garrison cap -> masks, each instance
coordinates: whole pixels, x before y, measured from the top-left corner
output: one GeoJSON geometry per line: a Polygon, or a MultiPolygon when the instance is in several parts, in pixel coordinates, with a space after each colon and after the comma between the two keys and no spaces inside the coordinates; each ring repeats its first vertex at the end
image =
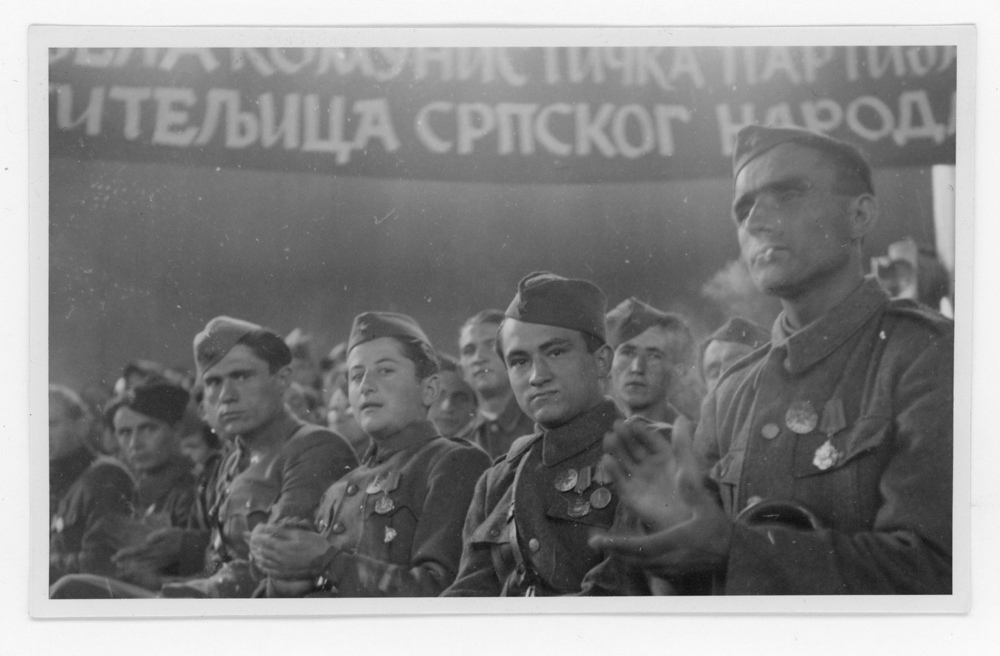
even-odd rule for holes
{"type": "Polygon", "coordinates": [[[655,326],[662,326],[667,327],[674,325],[680,327],[684,325],[680,318],[657,309],[633,297],[625,300],[609,312],[606,317],[607,341],[612,348],[616,348],[621,344],[639,335],[649,328],[655,326]]]}
{"type": "Polygon", "coordinates": [[[712,341],[722,341],[740,343],[755,348],[770,342],[771,336],[766,329],[742,317],[733,317],[705,340],[705,346],[712,341]]]}
{"type": "Polygon", "coordinates": [[[388,312],[366,312],[357,316],[354,320],[347,348],[347,353],[359,345],[366,342],[385,337],[393,337],[416,342],[422,345],[429,354],[431,358],[436,360],[430,341],[420,326],[413,318],[403,314],[388,312]]]}
{"type": "Polygon", "coordinates": [[[592,282],[579,279],[569,279],[547,272],[533,272],[519,281],[517,294],[505,312],[506,317],[525,322],[567,328],[591,335],[606,342],[605,316],[607,302],[604,293],[592,282]]]}
{"type": "Polygon", "coordinates": [[[814,132],[799,128],[751,126],[744,127],[737,133],[733,157],[733,177],[735,178],[743,167],[752,160],[776,147],[786,143],[792,143],[820,151],[850,162],[871,187],[871,167],[858,150],[848,143],[814,132]]]}
{"type": "Polygon", "coordinates": [[[220,316],[209,321],[204,330],[196,335],[194,339],[194,355],[198,371],[199,379],[205,371],[219,362],[245,336],[256,331],[267,330],[256,324],[224,316],[220,316]]]}
{"type": "Polygon", "coordinates": [[[104,416],[109,426],[113,424],[113,420],[116,413],[121,407],[128,407],[136,412],[171,425],[177,424],[184,416],[190,397],[188,392],[181,387],[167,382],[156,382],[136,386],[109,402],[105,409],[104,416]]]}

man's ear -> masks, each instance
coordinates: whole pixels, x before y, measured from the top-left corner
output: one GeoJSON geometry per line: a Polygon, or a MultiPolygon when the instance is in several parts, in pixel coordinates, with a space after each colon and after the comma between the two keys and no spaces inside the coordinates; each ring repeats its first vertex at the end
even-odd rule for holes
{"type": "Polygon", "coordinates": [[[614,352],[608,344],[604,344],[593,353],[598,371],[598,376],[603,379],[609,376],[614,356],[614,352]]]}
{"type": "Polygon", "coordinates": [[[422,401],[424,406],[428,408],[432,405],[439,395],[441,387],[439,374],[435,373],[425,378],[421,381],[422,391],[422,401]]]}
{"type": "Polygon", "coordinates": [[[290,386],[292,378],[292,370],[290,365],[285,365],[278,370],[274,375],[283,391],[287,390],[290,386]]]}
{"type": "Polygon", "coordinates": [[[848,214],[851,222],[850,231],[852,241],[859,241],[869,234],[876,224],[878,219],[878,208],[876,199],[870,194],[863,194],[853,198],[850,202],[848,214]]]}

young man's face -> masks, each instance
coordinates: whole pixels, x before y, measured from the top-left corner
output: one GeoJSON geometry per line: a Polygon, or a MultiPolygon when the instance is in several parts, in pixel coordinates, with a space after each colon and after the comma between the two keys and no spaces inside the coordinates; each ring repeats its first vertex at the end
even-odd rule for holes
{"type": "Polygon", "coordinates": [[[671,378],[671,370],[668,352],[670,336],[664,327],[652,326],[637,336],[619,345],[615,350],[612,368],[612,380],[615,394],[631,411],[640,411],[666,403],[666,394],[671,378]]]}
{"type": "Polygon", "coordinates": [[[850,212],[851,197],[835,193],[835,173],[819,151],[791,143],[780,145],[750,161],[736,176],[733,211],[743,258],[757,287],[762,291],[786,299],[795,298],[841,272],[849,265],[852,243],[850,212]]]}
{"type": "Polygon", "coordinates": [[[428,411],[428,417],[444,437],[453,437],[472,420],[476,412],[476,399],[473,391],[456,371],[440,371],[439,375],[440,383],[440,392],[428,411]]]}
{"type": "Polygon", "coordinates": [[[496,339],[499,326],[494,323],[479,323],[465,326],[461,332],[459,342],[460,355],[459,360],[466,381],[477,393],[488,395],[505,390],[509,384],[503,363],[496,351],[496,339]]]}
{"type": "Polygon", "coordinates": [[[522,322],[514,319],[506,319],[501,329],[501,343],[511,386],[522,410],[537,423],[546,428],[555,428],[573,419],[594,406],[603,398],[601,380],[608,374],[611,359],[610,348],[604,345],[594,353],[588,353],[582,333],[566,328],[522,322]]]}
{"type": "Polygon", "coordinates": [[[267,362],[255,355],[249,347],[241,344],[234,347],[214,366],[204,372],[205,402],[210,410],[214,409],[216,420],[222,432],[234,436],[250,436],[257,430],[267,425],[286,412],[282,396],[290,383],[290,371],[286,366],[271,374],[267,362]]]}
{"type": "Polygon", "coordinates": [[[417,376],[415,363],[405,356],[402,345],[394,338],[384,337],[360,344],[352,349],[348,355],[349,398],[354,415],[363,430],[375,440],[389,437],[415,422],[426,419],[427,408],[437,395],[438,385],[436,374],[421,381],[417,376]]]}
{"type": "Polygon", "coordinates": [[[136,471],[143,472],[155,471],[180,453],[179,438],[175,429],[167,423],[138,412],[128,407],[121,407],[116,412],[113,419],[114,430],[122,453],[136,471]]]}

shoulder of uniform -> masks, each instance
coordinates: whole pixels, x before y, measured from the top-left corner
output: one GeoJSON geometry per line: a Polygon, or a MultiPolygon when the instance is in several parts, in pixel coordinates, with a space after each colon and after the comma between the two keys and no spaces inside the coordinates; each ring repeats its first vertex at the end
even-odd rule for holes
{"type": "Polygon", "coordinates": [[[538,439],[542,437],[542,432],[537,432],[532,434],[527,435],[517,438],[512,444],[505,458],[506,462],[510,464],[516,463],[538,439]]]}
{"type": "Polygon", "coordinates": [[[770,343],[759,347],[738,360],[734,362],[723,371],[717,384],[717,387],[721,385],[724,380],[740,372],[745,371],[765,358],[770,349],[770,343]]]}
{"type": "Polygon", "coordinates": [[[910,299],[897,299],[889,302],[886,311],[886,316],[896,320],[907,321],[921,325],[939,334],[946,334],[954,331],[954,322],[935,310],[910,299]]]}
{"type": "Polygon", "coordinates": [[[134,476],[124,464],[115,458],[105,455],[100,455],[91,464],[86,473],[87,477],[91,479],[112,476],[119,476],[123,481],[127,479],[134,484],[134,476]]]}

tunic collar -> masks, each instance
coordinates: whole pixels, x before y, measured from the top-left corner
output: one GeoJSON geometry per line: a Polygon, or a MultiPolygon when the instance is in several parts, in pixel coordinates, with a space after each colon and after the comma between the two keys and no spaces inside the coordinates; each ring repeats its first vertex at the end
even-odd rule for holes
{"type": "MultiPolygon", "coordinates": [[[[515,397],[512,395],[501,413],[493,421],[506,433],[512,432],[520,420],[523,413],[515,397]]],[[[492,421],[486,417],[480,410],[474,420],[474,424],[470,433],[475,433],[483,426],[488,424],[492,421]]]]}
{"type": "Polygon", "coordinates": [[[305,424],[286,412],[279,418],[274,421],[252,439],[248,441],[242,436],[236,436],[235,443],[241,451],[264,454],[280,448],[305,424]]]}
{"type": "Polygon", "coordinates": [[[793,332],[789,330],[784,311],[777,318],[772,329],[772,349],[786,348],[787,354],[783,364],[789,373],[798,374],[813,366],[837,349],[863,326],[873,314],[888,305],[888,297],[874,278],[867,278],[837,306],[805,327],[793,332]]]}
{"type": "Polygon", "coordinates": [[[394,454],[411,447],[420,446],[435,439],[440,436],[436,429],[430,421],[424,420],[417,420],[391,436],[377,441],[373,439],[371,444],[362,460],[365,465],[375,465],[383,463],[394,454]]]}
{"type": "Polygon", "coordinates": [[[179,455],[172,459],[157,471],[142,475],[138,479],[138,495],[140,508],[145,509],[165,498],[181,479],[191,472],[192,464],[186,457],[179,455]]]}
{"type": "Polygon", "coordinates": [[[602,440],[604,435],[612,429],[615,421],[623,417],[614,402],[609,399],[604,399],[592,408],[563,425],[551,430],[543,430],[543,443],[542,458],[544,466],[552,466],[584,451],[598,441],[602,440]]]}

